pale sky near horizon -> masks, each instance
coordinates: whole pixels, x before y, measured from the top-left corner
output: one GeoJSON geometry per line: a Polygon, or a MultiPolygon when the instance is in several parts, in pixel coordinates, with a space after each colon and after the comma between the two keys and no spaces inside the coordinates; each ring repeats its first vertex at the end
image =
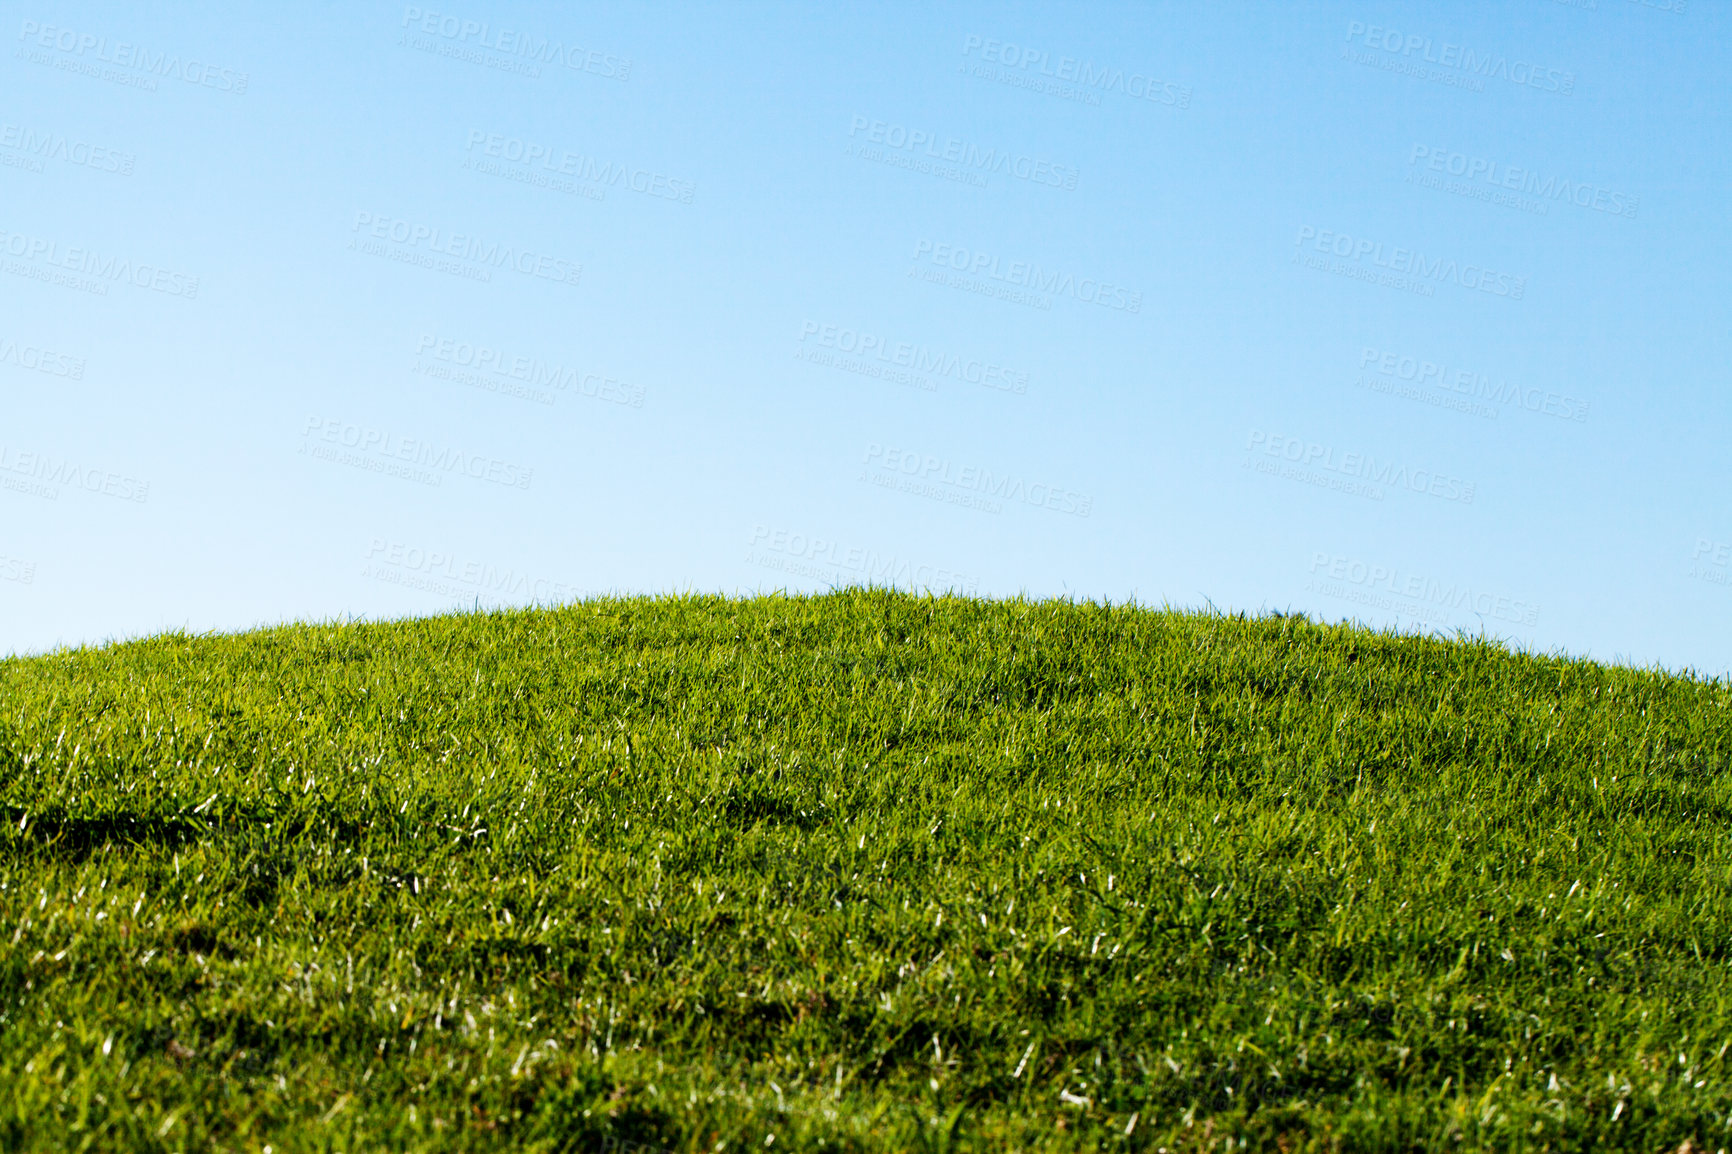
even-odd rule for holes
{"type": "Polygon", "coordinates": [[[1282,5],[562,5],[465,2],[416,4],[23,4],[8,7],[0,95],[0,653],[300,619],[383,618],[610,593],[812,591],[847,582],[1293,613],[1411,630],[1486,631],[1532,649],[1719,674],[1732,670],[1731,141],[1728,8],[1695,0],[1522,0],[1499,6],[1374,3],[1282,5]]]}

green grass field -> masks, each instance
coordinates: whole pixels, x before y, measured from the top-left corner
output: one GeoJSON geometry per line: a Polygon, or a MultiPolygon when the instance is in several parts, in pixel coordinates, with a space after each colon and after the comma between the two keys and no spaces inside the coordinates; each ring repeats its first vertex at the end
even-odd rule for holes
{"type": "Polygon", "coordinates": [[[1408,638],[1286,617],[1251,619],[1060,602],[995,602],[855,590],[816,598],[644,598],[386,623],[301,625],[228,636],[172,636],[0,662],[0,1145],[23,1150],[473,1150],[1716,1149],[1731,1145],[1732,686],[1720,681],[1513,653],[1489,641],[1408,638]]]}

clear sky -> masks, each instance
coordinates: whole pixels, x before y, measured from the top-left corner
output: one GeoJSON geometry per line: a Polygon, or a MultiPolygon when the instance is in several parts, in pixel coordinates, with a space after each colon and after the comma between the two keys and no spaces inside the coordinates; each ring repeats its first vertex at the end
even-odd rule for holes
{"type": "Polygon", "coordinates": [[[1514,0],[1504,5],[538,5],[435,0],[429,4],[8,4],[0,111],[0,652],[308,618],[388,617],[615,592],[813,590],[854,582],[1352,618],[1405,629],[1486,631],[1534,649],[1723,674],[1732,666],[1732,228],[1731,9],[1699,0],[1514,0]]]}

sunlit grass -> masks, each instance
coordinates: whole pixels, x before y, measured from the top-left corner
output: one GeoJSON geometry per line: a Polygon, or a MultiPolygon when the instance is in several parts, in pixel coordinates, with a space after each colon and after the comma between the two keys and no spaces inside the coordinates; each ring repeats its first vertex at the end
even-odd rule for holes
{"type": "Polygon", "coordinates": [[[627,1140],[669,1150],[1226,1148],[1303,1148],[1718,1149],[1729,1134],[1732,689],[1724,682],[1508,652],[1491,641],[1399,637],[1290,617],[1246,619],[1061,602],[995,602],[850,591],[820,598],[654,598],[386,623],[281,627],[235,636],[173,636],[0,663],[0,1138],[5,1149],[598,1149],[627,1140]]]}

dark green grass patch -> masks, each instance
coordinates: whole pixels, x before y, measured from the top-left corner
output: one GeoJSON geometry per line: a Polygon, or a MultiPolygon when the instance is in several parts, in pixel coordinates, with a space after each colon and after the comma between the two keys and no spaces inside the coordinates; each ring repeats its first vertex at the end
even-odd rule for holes
{"type": "Polygon", "coordinates": [[[224,637],[171,636],[0,663],[0,1148],[39,1150],[716,1150],[1667,1149],[1731,1146],[1732,689],[1724,682],[1509,652],[1491,641],[1398,637],[1288,617],[1249,619],[1069,603],[988,602],[850,590],[822,598],[641,598],[391,623],[293,626],[224,637]]]}

